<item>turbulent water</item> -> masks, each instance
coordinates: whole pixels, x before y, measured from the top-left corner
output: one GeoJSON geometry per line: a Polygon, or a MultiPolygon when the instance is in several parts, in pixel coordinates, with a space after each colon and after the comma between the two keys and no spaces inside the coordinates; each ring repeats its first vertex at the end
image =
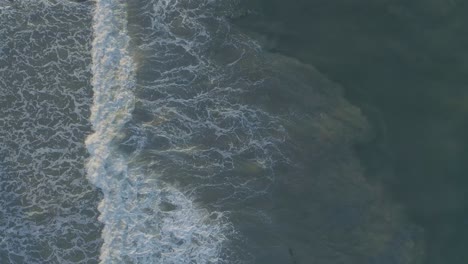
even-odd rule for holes
{"type": "Polygon", "coordinates": [[[90,83],[91,74],[89,70],[91,31],[88,26],[91,22],[90,7],[75,4],[47,1],[17,1],[12,3],[3,1],[0,5],[0,167],[0,255],[1,263],[88,263],[97,262],[101,240],[99,233],[102,227],[97,220],[97,202],[100,198],[99,192],[86,181],[83,167],[87,154],[83,143],[86,135],[91,132],[88,119],[92,93],[90,83]]]}
{"type": "Polygon", "coordinates": [[[344,100],[340,87],[328,80],[311,66],[303,64],[294,59],[269,53],[230,22],[231,18],[242,15],[246,11],[234,0],[99,0],[81,3],[69,1],[0,1],[0,139],[1,212],[0,217],[0,263],[261,263],[421,263],[421,231],[407,222],[399,208],[384,196],[379,187],[367,182],[351,146],[368,135],[368,125],[358,109],[344,100]]]}

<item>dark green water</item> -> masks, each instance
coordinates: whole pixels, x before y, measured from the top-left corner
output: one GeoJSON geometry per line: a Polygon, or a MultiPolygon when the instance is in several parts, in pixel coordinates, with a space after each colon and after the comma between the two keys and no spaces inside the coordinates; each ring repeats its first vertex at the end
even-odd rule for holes
{"type": "Polygon", "coordinates": [[[468,254],[465,249],[468,243],[468,203],[466,199],[468,187],[467,171],[468,93],[467,85],[468,39],[468,3],[463,1],[423,0],[412,1],[386,0],[377,1],[373,0],[352,1],[338,0],[257,0],[246,3],[251,12],[235,21],[240,27],[249,31],[271,51],[292,56],[315,67],[344,88],[348,99],[361,109],[373,126],[374,133],[370,140],[356,147],[370,181],[383,185],[386,193],[403,208],[405,213],[413,223],[423,228],[426,247],[424,263],[468,263],[468,254]]]}

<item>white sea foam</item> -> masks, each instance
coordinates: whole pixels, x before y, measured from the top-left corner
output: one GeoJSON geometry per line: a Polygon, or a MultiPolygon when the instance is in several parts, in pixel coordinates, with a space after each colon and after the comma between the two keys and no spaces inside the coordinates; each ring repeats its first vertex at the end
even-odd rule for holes
{"type": "Polygon", "coordinates": [[[83,165],[87,155],[83,141],[90,128],[88,121],[89,107],[91,103],[90,74],[88,67],[91,61],[88,48],[91,41],[91,18],[89,5],[81,5],[64,0],[38,1],[25,0],[11,1],[0,1],[0,41],[0,168],[0,259],[0,263],[81,263],[96,262],[101,240],[97,235],[102,226],[96,219],[98,213],[96,209],[99,192],[86,180],[83,165]]]}
{"type": "Polygon", "coordinates": [[[101,214],[99,218],[105,225],[102,235],[104,242],[101,251],[101,263],[163,263],[167,264],[196,263],[219,263],[220,249],[224,238],[223,214],[210,213],[195,206],[191,199],[175,188],[158,182],[157,173],[151,174],[141,172],[138,167],[129,165],[132,158],[120,152],[118,143],[122,138],[122,130],[130,120],[135,100],[133,92],[135,83],[135,63],[129,52],[129,37],[127,33],[126,8],[124,1],[114,0],[98,0],[94,12],[93,70],[94,103],[92,109],[91,121],[95,132],[87,138],[86,145],[91,156],[87,165],[88,179],[103,191],[104,197],[99,206],[101,214]]]}

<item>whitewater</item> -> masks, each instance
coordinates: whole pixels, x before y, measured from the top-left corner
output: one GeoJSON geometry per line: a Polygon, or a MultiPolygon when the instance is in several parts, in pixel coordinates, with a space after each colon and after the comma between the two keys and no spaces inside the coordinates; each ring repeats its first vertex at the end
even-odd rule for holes
{"type": "Polygon", "coordinates": [[[139,153],[127,154],[120,152],[118,143],[123,135],[124,126],[130,121],[136,100],[134,95],[135,85],[135,63],[129,51],[129,37],[127,31],[127,6],[125,2],[117,0],[98,0],[94,11],[93,72],[93,85],[94,97],[91,117],[94,133],[87,138],[86,145],[91,156],[87,165],[88,179],[104,192],[104,197],[99,206],[100,215],[99,220],[105,224],[102,234],[104,242],[101,252],[101,263],[121,263],[125,262],[140,263],[218,263],[219,251],[224,238],[222,231],[223,227],[221,223],[209,219],[210,215],[205,211],[198,208],[191,200],[178,190],[169,186],[162,186],[155,175],[145,175],[138,167],[130,168],[129,164],[139,153]],[[161,205],[166,198],[173,208],[172,210],[165,209],[161,205]]]}

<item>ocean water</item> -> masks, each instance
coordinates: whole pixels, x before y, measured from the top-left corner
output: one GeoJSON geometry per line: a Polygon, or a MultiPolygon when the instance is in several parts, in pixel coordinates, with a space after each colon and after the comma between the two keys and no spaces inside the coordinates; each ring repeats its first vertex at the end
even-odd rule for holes
{"type": "Polygon", "coordinates": [[[235,22],[252,14],[254,7],[241,1],[225,0],[100,0],[93,1],[37,0],[0,1],[0,140],[1,209],[0,214],[0,263],[157,263],[172,264],[257,263],[328,263],[409,264],[422,263],[425,252],[424,229],[410,220],[403,207],[385,191],[384,182],[370,180],[365,174],[366,169],[353,146],[372,138],[372,127],[361,109],[347,101],[342,87],[322,74],[314,66],[286,53],[275,52],[260,34],[247,30],[235,22]]]}
{"type": "Polygon", "coordinates": [[[90,5],[49,1],[0,1],[0,9],[0,113],[0,194],[1,198],[0,215],[0,263],[96,263],[102,241],[100,234],[103,225],[97,221],[97,203],[102,194],[85,179],[84,164],[88,156],[84,143],[85,137],[92,131],[88,119],[92,102],[90,45],[92,39],[90,5]]]}
{"type": "Polygon", "coordinates": [[[467,3],[462,1],[425,0],[409,1],[390,0],[378,1],[300,1],[259,0],[246,2],[250,12],[234,21],[252,36],[262,42],[265,48],[272,52],[294,57],[305,63],[313,65],[344,88],[346,98],[359,107],[371,124],[373,135],[368,142],[360,143],[356,148],[368,179],[383,186],[386,194],[403,208],[410,221],[422,228],[425,242],[425,257],[422,263],[466,263],[468,256],[465,249],[467,244],[467,209],[466,153],[467,115],[466,100],[467,66],[466,47],[467,3]]]}

